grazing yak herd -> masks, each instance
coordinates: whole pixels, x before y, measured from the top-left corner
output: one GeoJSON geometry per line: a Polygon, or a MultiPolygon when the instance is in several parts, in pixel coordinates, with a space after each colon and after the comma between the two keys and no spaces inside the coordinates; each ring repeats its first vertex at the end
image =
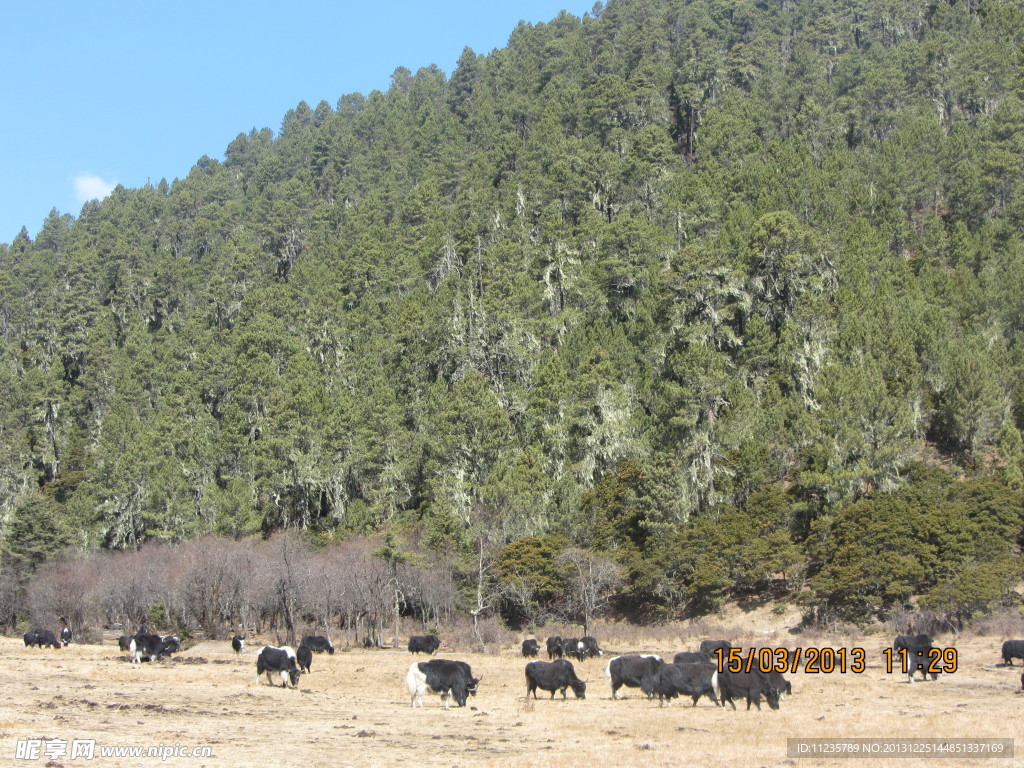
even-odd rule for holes
{"type": "Polygon", "coordinates": [[[778,709],[781,698],[791,691],[791,685],[777,672],[763,673],[758,670],[731,672],[727,669],[719,672],[717,660],[712,655],[719,649],[727,651],[733,647],[726,641],[707,641],[702,642],[699,651],[677,653],[671,662],[666,662],[659,656],[651,654],[623,655],[610,660],[607,671],[613,699],[617,698],[619,688],[626,687],[639,688],[650,700],[656,696],[661,704],[681,696],[691,697],[694,707],[702,696],[707,696],[717,707],[728,703],[736,710],[735,699],[746,700],[748,710],[753,703],[760,711],[762,695],[771,709],[778,709]]]}
{"type": "Polygon", "coordinates": [[[25,646],[30,647],[51,647],[57,649],[68,646],[73,638],[72,630],[65,624],[59,635],[60,641],[57,640],[58,635],[51,630],[35,629],[28,632],[23,635],[25,646]]]}
{"type": "MultiPolygon", "coordinates": [[[[771,709],[778,710],[783,699],[792,693],[791,683],[778,671],[763,672],[755,666],[740,671],[720,670],[716,654],[729,652],[733,647],[727,640],[704,640],[697,651],[678,652],[669,663],[654,654],[615,655],[607,664],[606,673],[614,700],[622,687],[639,688],[649,700],[658,699],[660,706],[678,697],[689,697],[695,707],[701,697],[708,697],[715,706],[729,705],[735,710],[737,700],[745,701],[747,711],[753,705],[760,711],[762,698],[771,709]]],[[[548,661],[532,660],[525,665],[526,695],[536,698],[538,689],[549,693],[552,700],[558,692],[564,701],[570,688],[577,699],[586,699],[587,681],[580,679],[569,657],[581,661],[605,654],[594,637],[564,639],[553,635],[546,642],[548,661]]],[[[458,706],[465,706],[468,695],[475,695],[480,681],[465,662],[437,659],[414,663],[410,666],[406,679],[412,706],[421,706],[424,693],[438,693],[446,709],[452,697],[458,706]]],[[[931,671],[934,645],[929,635],[900,636],[893,643],[894,652],[906,651],[908,677],[911,683],[917,670],[937,678],[931,671]]],[[[441,644],[437,636],[415,636],[409,642],[408,651],[434,653],[441,644]]],[[[1012,658],[1024,658],[1024,641],[1014,640],[1002,644],[1004,664],[1012,665],[1012,658]]],[[[523,658],[536,658],[540,652],[539,640],[527,639],[521,644],[523,658]]]]}
{"type": "MultiPolygon", "coordinates": [[[[613,700],[622,688],[639,688],[649,701],[657,698],[660,706],[678,697],[689,697],[695,707],[701,697],[708,697],[715,706],[730,704],[735,711],[737,700],[745,700],[748,711],[753,704],[760,711],[762,697],[772,709],[779,709],[780,701],[792,692],[791,684],[778,671],[762,672],[756,667],[738,672],[719,668],[717,653],[728,653],[733,647],[728,641],[704,640],[697,651],[677,652],[670,663],[655,654],[619,654],[609,660],[605,669],[613,700]]],[[[546,640],[547,661],[531,660],[525,665],[526,695],[537,698],[537,689],[548,692],[552,700],[558,691],[565,700],[570,688],[577,699],[586,699],[587,681],[580,679],[570,658],[582,662],[605,654],[594,637],[570,638],[552,637],[546,640]]],[[[439,695],[446,709],[453,698],[459,707],[465,706],[469,695],[476,695],[480,681],[466,662],[435,658],[411,664],[405,678],[412,706],[423,706],[423,696],[428,693],[439,695]]],[[[310,672],[313,654],[336,652],[328,637],[312,635],[304,637],[296,650],[289,646],[262,646],[257,653],[257,682],[266,674],[269,685],[297,688],[301,674],[310,672]]],[[[128,652],[130,662],[157,661],[181,650],[180,638],[153,634],[143,625],[133,636],[123,635],[116,640],[121,650],[128,652]]],[[[930,664],[936,649],[930,635],[898,635],[891,647],[896,654],[904,654],[910,683],[919,671],[923,679],[938,679],[936,665],[930,664]]],[[[60,648],[72,642],[72,631],[66,625],[59,634],[45,629],[35,629],[23,635],[25,646],[60,648]]],[[[409,653],[433,655],[442,644],[438,635],[412,635],[407,645],[409,653]]],[[[1024,660],[1024,640],[1008,640],[1001,645],[1003,665],[1014,666],[1013,658],[1024,660]]],[[[522,657],[536,659],[540,653],[540,642],[529,638],[521,646],[522,657]]],[[[235,654],[244,653],[245,637],[237,634],[229,641],[235,654]]],[[[1024,691],[1024,673],[1020,682],[1024,691]]]]}
{"type": "MultiPolygon", "coordinates": [[[[638,688],[650,700],[657,698],[660,706],[678,697],[689,697],[695,707],[701,697],[708,697],[715,706],[729,705],[735,710],[737,701],[745,701],[747,711],[753,705],[760,711],[762,698],[771,709],[779,709],[781,700],[792,693],[791,683],[778,671],[763,672],[756,668],[741,671],[719,670],[716,654],[733,649],[727,640],[701,642],[699,650],[678,652],[669,663],[654,654],[616,655],[607,662],[606,671],[612,699],[616,699],[621,688],[638,688]]],[[[557,692],[565,699],[570,688],[577,699],[586,699],[587,681],[579,677],[570,657],[580,662],[605,654],[594,637],[564,639],[555,635],[546,640],[548,661],[539,660],[540,645],[537,639],[524,640],[521,647],[522,657],[532,659],[525,665],[526,695],[537,698],[537,689],[548,693],[552,700],[557,692]]],[[[464,707],[469,696],[476,695],[481,678],[475,676],[467,662],[436,658],[412,663],[405,677],[411,705],[423,707],[423,695],[430,693],[439,695],[446,710],[453,699],[458,707],[464,707]]],[[[308,659],[303,667],[302,652],[304,648],[319,652],[333,650],[326,638],[303,638],[298,654],[290,648],[264,647],[257,661],[257,677],[266,673],[269,682],[275,685],[273,675],[278,674],[283,686],[297,687],[299,673],[308,670],[308,659]]],[[[918,670],[925,674],[933,644],[928,635],[900,636],[892,644],[895,651],[906,650],[910,682],[918,670]]],[[[411,636],[407,647],[410,653],[432,655],[440,648],[440,639],[435,635],[411,636]]],[[[1024,641],[1007,641],[1002,648],[1004,663],[1012,665],[1012,658],[1024,658],[1024,641]]]]}

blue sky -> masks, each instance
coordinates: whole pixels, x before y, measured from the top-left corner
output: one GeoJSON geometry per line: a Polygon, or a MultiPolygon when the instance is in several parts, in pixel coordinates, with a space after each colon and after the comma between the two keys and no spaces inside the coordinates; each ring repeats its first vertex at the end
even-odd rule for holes
{"type": "Polygon", "coordinates": [[[5,7],[3,41],[0,45],[0,101],[4,106],[0,127],[0,242],[11,242],[24,224],[33,239],[52,208],[77,217],[85,200],[101,197],[116,183],[132,188],[184,176],[203,154],[222,160],[225,147],[240,133],[269,126],[276,133],[287,110],[304,100],[313,108],[323,99],[333,106],[343,94],[387,89],[392,72],[400,65],[414,71],[434,63],[450,75],[465,45],[482,54],[503,47],[518,21],[547,22],[564,9],[579,17],[592,9],[594,0],[525,0],[498,4],[453,0],[437,2],[292,2],[178,0],[160,3],[58,0],[50,3],[16,2],[5,7]]]}

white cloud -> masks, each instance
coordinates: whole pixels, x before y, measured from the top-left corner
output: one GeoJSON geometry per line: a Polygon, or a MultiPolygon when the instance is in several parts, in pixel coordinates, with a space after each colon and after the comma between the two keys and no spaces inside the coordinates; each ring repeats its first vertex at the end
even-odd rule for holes
{"type": "Polygon", "coordinates": [[[74,188],[76,196],[79,202],[84,203],[91,200],[105,198],[113,190],[117,183],[116,180],[111,182],[94,175],[82,174],[74,179],[74,188]]]}

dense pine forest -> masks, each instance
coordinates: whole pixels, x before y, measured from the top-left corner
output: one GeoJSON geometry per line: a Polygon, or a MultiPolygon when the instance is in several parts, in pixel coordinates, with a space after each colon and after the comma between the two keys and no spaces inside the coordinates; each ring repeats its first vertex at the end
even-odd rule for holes
{"type": "Polygon", "coordinates": [[[54,210],[35,236],[24,230],[0,251],[0,493],[4,610],[13,617],[34,572],[99,551],[280,542],[376,558],[402,612],[421,610],[414,588],[397,589],[401,568],[450,585],[452,611],[497,612],[514,625],[601,612],[647,621],[712,612],[728,601],[792,600],[814,621],[868,620],[917,606],[957,625],[1000,607],[1020,608],[1024,509],[1024,12],[1018,0],[614,0],[580,19],[568,14],[513,30],[505,48],[483,55],[465,48],[455,71],[395,69],[389,90],[293,108],[279,126],[226,137],[222,160],[202,156],[185,179],[116,191],[73,216],[54,210]]]}

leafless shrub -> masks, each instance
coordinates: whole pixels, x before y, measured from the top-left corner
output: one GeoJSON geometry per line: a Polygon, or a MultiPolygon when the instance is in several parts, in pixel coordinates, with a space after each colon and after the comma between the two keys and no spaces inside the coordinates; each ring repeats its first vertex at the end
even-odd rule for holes
{"type": "Polygon", "coordinates": [[[244,631],[253,626],[254,619],[257,614],[255,606],[257,594],[257,576],[261,562],[253,540],[233,541],[227,551],[227,560],[234,577],[234,591],[227,601],[225,619],[228,625],[226,629],[231,633],[240,630],[244,631]]]}
{"type": "Polygon", "coordinates": [[[385,646],[384,624],[392,614],[395,595],[394,586],[387,565],[373,554],[379,545],[378,541],[371,539],[358,539],[347,542],[347,575],[353,585],[352,598],[347,605],[349,617],[353,618],[357,644],[361,624],[364,628],[363,643],[379,647],[385,646]]]}
{"type": "Polygon", "coordinates": [[[890,611],[886,624],[886,628],[889,634],[895,635],[904,634],[913,634],[911,630],[913,626],[913,619],[915,612],[902,607],[896,607],[890,611]]]}
{"type": "Polygon", "coordinates": [[[705,639],[725,639],[731,642],[737,639],[737,629],[710,618],[705,617],[680,625],[668,625],[675,628],[681,636],[699,642],[705,639]]]}
{"type": "MultiPolygon", "coordinates": [[[[828,627],[828,630],[822,641],[821,645],[843,645],[852,646],[859,645],[864,633],[863,629],[854,623],[843,621],[837,621],[828,627]]],[[[942,630],[935,630],[929,634],[937,635],[942,630]]]]}
{"type": "Polygon", "coordinates": [[[471,619],[460,617],[450,624],[441,629],[442,648],[457,651],[485,652],[492,654],[499,654],[502,648],[509,648],[517,645],[518,634],[507,629],[497,617],[479,617],[475,627],[471,619]]]}
{"type": "Polygon", "coordinates": [[[351,588],[341,546],[334,544],[314,554],[306,561],[302,576],[304,582],[302,590],[302,612],[313,620],[313,632],[327,632],[335,624],[335,620],[342,615],[351,588]]]}
{"type": "Polygon", "coordinates": [[[805,644],[809,645],[813,643],[820,645],[828,638],[830,634],[824,626],[812,623],[801,627],[800,635],[801,639],[805,644]]]}
{"type": "Polygon", "coordinates": [[[33,577],[27,588],[27,600],[33,625],[58,630],[62,629],[60,619],[64,618],[77,636],[87,624],[102,623],[102,609],[98,596],[98,586],[101,581],[101,560],[95,555],[60,557],[41,566],[33,577]]]}
{"type": "MultiPolygon", "coordinates": [[[[271,557],[265,541],[254,542],[248,553],[248,562],[252,575],[249,584],[249,595],[247,601],[247,609],[252,627],[256,630],[257,634],[261,634],[276,627],[276,601],[273,594],[267,589],[268,573],[271,561],[271,557]]],[[[243,626],[251,626],[244,623],[243,626]]]]}
{"type": "Polygon", "coordinates": [[[80,644],[103,644],[103,632],[101,627],[97,626],[87,626],[79,631],[75,632],[74,638],[74,642],[80,644]]]}
{"type": "Polygon", "coordinates": [[[565,567],[568,588],[559,604],[566,617],[581,623],[584,636],[592,633],[594,619],[608,608],[613,597],[624,581],[624,569],[611,558],[585,549],[573,547],[562,552],[557,559],[565,567]]]}
{"type": "Polygon", "coordinates": [[[399,568],[399,582],[405,601],[406,608],[419,618],[424,630],[432,624],[447,624],[455,614],[458,595],[458,589],[452,564],[446,561],[432,563],[428,554],[424,552],[413,552],[412,561],[404,564],[399,568]]]}
{"type": "Polygon", "coordinates": [[[968,629],[969,633],[975,636],[991,636],[1008,639],[1024,637],[1024,614],[1018,609],[1008,607],[980,617],[971,622],[968,629]]]}
{"type": "Polygon", "coordinates": [[[946,614],[930,610],[910,610],[903,608],[896,608],[890,612],[887,626],[891,634],[919,634],[924,633],[934,636],[940,634],[950,633],[959,634],[960,627],[949,620],[946,614]]]}
{"type": "MultiPolygon", "coordinates": [[[[645,650],[665,652],[672,650],[676,652],[683,650],[697,650],[700,642],[705,639],[725,639],[733,642],[738,639],[736,631],[716,623],[704,622],[670,623],[655,625],[642,625],[623,622],[598,622],[593,629],[593,633],[603,648],[615,651],[636,651],[645,650]]],[[[578,630],[578,626],[570,629],[578,630]]]]}
{"type": "Polygon", "coordinates": [[[131,633],[139,626],[148,621],[150,607],[157,599],[154,583],[159,575],[158,570],[163,564],[158,545],[148,545],[137,551],[113,553],[104,558],[101,577],[97,587],[98,596],[108,624],[123,627],[125,632],[131,633]]]}
{"type": "Polygon", "coordinates": [[[243,611],[252,575],[245,566],[251,564],[250,558],[242,557],[244,545],[221,537],[207,536],[184,543],[180,548],[180,570],[176,579],[179,587],[176,593],[176,602],[185,617],[202,629],[207,637],[213,639],[221,637],[234,623],[233,619],[243,611]]]}

